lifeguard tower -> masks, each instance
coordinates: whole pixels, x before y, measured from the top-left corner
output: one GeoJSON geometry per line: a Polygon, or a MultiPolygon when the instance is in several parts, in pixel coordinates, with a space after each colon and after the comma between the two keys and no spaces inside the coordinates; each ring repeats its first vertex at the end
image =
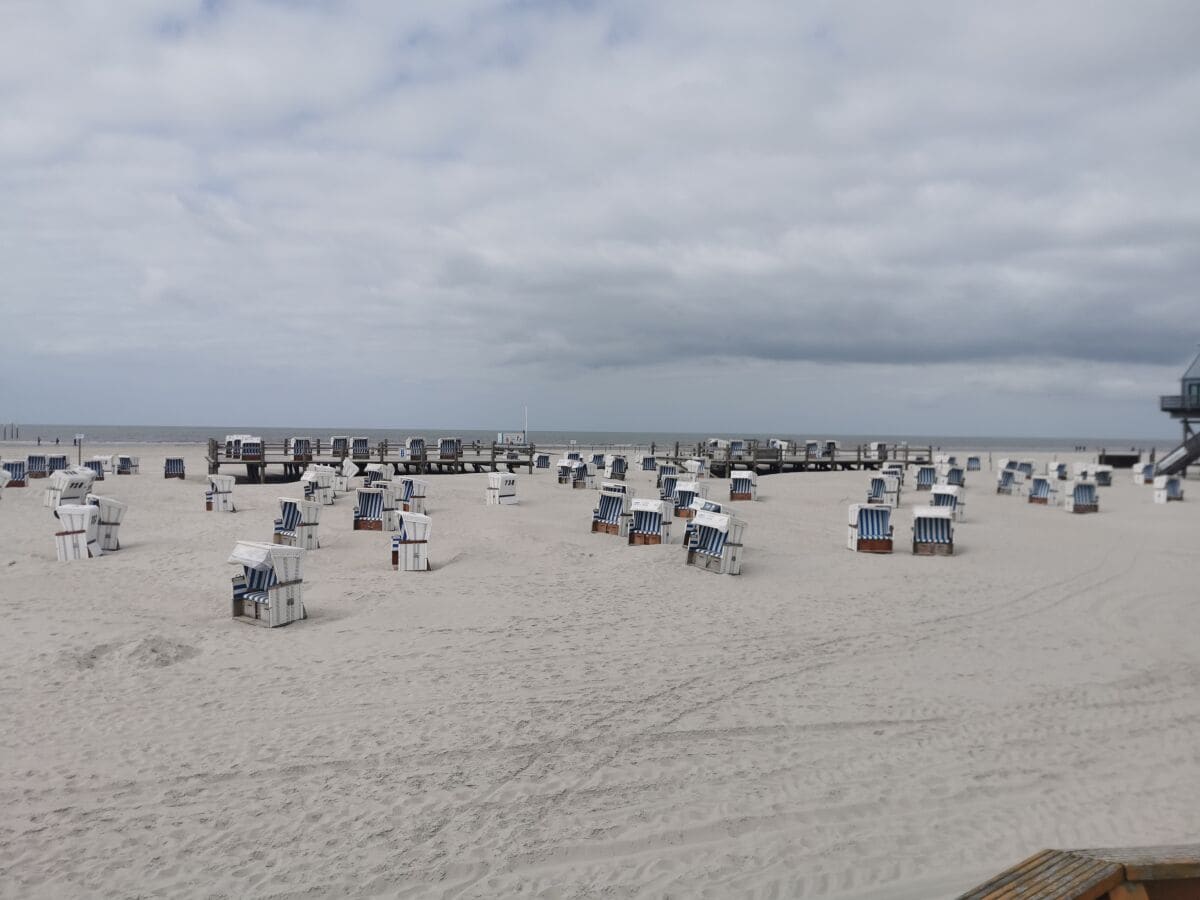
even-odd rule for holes
{"type": "Polygon", "coordinates": [[[1198,354],[1181,378],[1181,390],[1179,395],[1165,395],[1160,397],[1160,408],[1174,419],[1182,420],[1183,442],[1159,461],[1155,470],[1155,475],[1168,475],[1185,474],[1187,467],[1200,459],[1200,431],[1196,430],[1200,423],[1200,354],[1198,354]]]}

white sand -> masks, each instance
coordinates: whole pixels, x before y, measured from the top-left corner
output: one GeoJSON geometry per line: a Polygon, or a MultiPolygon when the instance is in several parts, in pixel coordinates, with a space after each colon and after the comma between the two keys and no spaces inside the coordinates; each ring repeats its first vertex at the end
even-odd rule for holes
{"type": "MultiPolygon", "coordinates": [[[[519,507],[484,507],[485,476],[431,476],[432,573],[393,573],[387,534],[350,531],[352,496],[323,511],[320,549],[305,559],[307,622],[271,631],[230,620],[228,554],[236,538],[269,540],[277,496],[297,495],[298,487],[238,485],[236,515],[204,513],[202,448],[141,447],[142,475],[109,478],[96,490],[130,503],[119,552],[94,561],[58,564],[40,482],[5,491],[0,506],[0,722],[0,895],[11,897],[133,896],[322,897],[948,897],[1041,848],[1195,841],[1200,824],[1200,612],[1197,591],[1200,484],[1184,503],[1158,506],[1120,470],[1097,515],[1075,516],[994,494],[992,473],[972,473],[955,558],[914,558],[906,552],[911,504],[928,496],[906,491],[892,557],[845,550],[846,503],[863,498],[864,473],[762,477],[759,503],[739,504],[749,522],[744,574],[733,579],[685,568],[680,545],[638,548],[587,531],[596,494],[558,486],[549,472],[521,476],[519,507]],[[162,456],[187,455],[188,481],[161,479],[162,456]]],[[[646,496],[651,477],[637,470],[630,479],[646,496]]]]}

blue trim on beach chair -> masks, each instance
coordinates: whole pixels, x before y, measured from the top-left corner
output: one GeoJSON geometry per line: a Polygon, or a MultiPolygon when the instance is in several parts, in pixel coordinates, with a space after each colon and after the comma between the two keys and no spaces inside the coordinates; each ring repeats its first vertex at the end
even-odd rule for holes
{"type": "Polygon", "coordinates": [[[932,487],[936,479],[936,470],[932,467],[928,466],[918,467],[916,482],[917,487],[932,487]]]}
{"type": "Polygon", "coordinates": [[[1050,492],[1050,482],[1048,477],[1040,476],[1034,476],[1029,493],[1029,497],[1035,499],[1048,499],[1050,492]]]}
{"type": "Polygon", "coordinates": [[[1098,503],[1097,496],[1096,485],[1089,483],[1075,485],[1073,491],[1073,499],[1075,505],[1094,505],[1098,503]]]}
{"type": "Polygon", "coordinates": [[[703,526],[696,529],[696,536],[693,549],[700,553],[712,557],[721,558],[728,534],[715,528],[703,526]]]}
{"type": "Polygon", "coordinates": [[[645,534],[660,534],[662,529],[662,513],[648,510],[635,510],[633,514],[633,523],[631,527],[634,533],[645,534]]]}
{"type": "Polygon", "coordinates": [[[642,458],[642,471],[655,471],[657,468],[657,461],[655,457],[651,456],[646,456],[642,458]]]}
{"type": "Polygon", "coordinates": [[[870,485],[867,494],[867,498],[868,502],[875,501],[884,501],[886,494],[886,481],[881,477],[872,477],[870,485]]]}
{"type": "Polygon", "coordinates": [[[913,527],[914,541],[918,543],[931,543],[950,544],[952,540],[952,523],[950,519],[927,517],[918,517],[914,519],[913,527]]]}
{"type": "Polygon", "coordinates": [[[355,507],[353,516],[354,520],[383,521],[383,494],[372,494],[359,494],[359,505],[355,507]]]}
{"type": "Polygon", "coordinates": [[[886,540],[892,536],[892,530],[890,522],[891,510],[887,507],[862,507],[858,509],[857,536],[861,540],[886,540]]]}
{"type": "Polygon", "coordinates": [[[734,475],[731,479],[731,493],[751,493],[753,486],[751,479],[747,476],[734,475]]]}

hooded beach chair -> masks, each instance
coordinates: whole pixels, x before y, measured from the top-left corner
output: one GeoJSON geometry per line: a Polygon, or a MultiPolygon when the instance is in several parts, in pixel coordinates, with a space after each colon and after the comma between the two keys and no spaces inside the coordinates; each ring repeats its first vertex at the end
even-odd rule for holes
{"type": "Polygon", "coordinates": [[[604,469],[605,465],[605,455],[594,453],[592,456],[590,464],[597,469],[604,469]]]}
{"type": "Polygon", "coordinates": [[[1035,467],[1035,463],[1030,460],[1022,460],[1017,462],[1017,471],[1027,480],[1033,477],[1035,467]]]}
{"type": "Polygon", "coordinates": [[[438,446],[438,459],[448,461],[455,461],[461,456],[462,450],[462,439],[457,437],[444,437],[439,439],[438,446]]]}
{"type": "Polygon", "coordinates": [[[706,499],[708,491],[707,485],[694,481],[679,481],[676,485],[674,496],[674,514],[676,518],[692,518],[696,512],[692,509],[692,501],[698,497],[706,499]]]}
{"type": "Polygon", "coordinates": [[[384,492],[380,487],[358,488],[356,504],[353,514],[353,530],[384,531],[384,492]]]}
{"type": "Polygon", "coordinates": [[[1098,493],[1094,482],[1081,480],[1077,480],[1073,485],[1071,491],[1066,495],[1064,505],[1066,511],[1073,513],[1096,513],[1099,509],[1098,493]]]}
{"type": "Polygon", "coordinates": [[[378,463],[369,463],[363,467],[364,487],[373,487],[378,486],[376,482],[390,482],[393,476],[391,466],[378,463]]]}
{"type": "Polygon", "coordinates": [[[185,480],[185,467],[184,458],[178,457],[169,457],[164,459],[164,479],[176,478],[181,480],[185,480]]]}
{"type": "Polygon", "coordinates": [[[35,479],[48,477],[49,473],[46,456],[42,454],[31,454],[27,456],[27,474],[29,478],[35,479]]]}
{"type": "Polygon", "coordinates": [[[330,441],[331,454],[339,459],[343,459],[350,455],[350,440],[349,436],[331,436],[330,441]]]}
{"type": "Polygon", "coordinates": [[[929,491],[934,485],[936,481],[936,471],[935,467],[926,465],[918,468],[916,476],[915,489],[918,491],[929,491]]]}
{"type": "Polygon", "coordinates": [[[622,455],[606,455],[604,459],[604,478],[611,480],[624,480],[628,469],[628,465],[626,457],[622,455]]]}
{"type": "Polygon", "coordinates": [[[56,471],[49,476],[43,498],[43,507],[53,510],[62,505],[85,505],[87,496],[96,475],[89,469],[56,471]]]}
{"type": "Polygon", "coordinates": [[[885,475],[891,475],[895,477],[901,487],[905,484],[906,468],[903,463],[895,462],[888,462],[883,465],[880,472],[885,475]]]}
{"type": "Polygon", "coordinates": [[[884,505],[862,504],[849,504],[847,548],[858,552],[879,553],[893,553],[893,527],[891,521],[892,507],[884,505]]]}
{"type": "MultiPolygon", "coordinates": [[[[682,537],[682,545],[685,550],[693,548],[697,535],[695,523],[695,517],[700,512],[727,513],[721,502],[698,496],[692,500],[689,508],[692,512],[692,517],[684,519],[684,529],[682,537]]],[[[728,511],[731,515],[733,511],[728,511]]]]}
{"type": "Polygon", "coordinates": [[[981,471],[981,459],[977,456],[968,456],[966,463],[966,471],[981,471]]]}
{"type": "Polygon", "coordinates": [[[414,436],[406,439],[405,445],[409,458],[420,461],[424,459],[426,451],[426,442],[423,436],[414,436]]]}
{"type": "Polygon", "coordinates": [[[69,561],[85,559],[101,556],[104,552],[99,541],[99,523],[100,511],[98,507],[85,503],[73,503],[60,506],[53,512],[59,523],[55,536],[57,557],[58,561],[69,561]]]}
{"type": "Polygon", "coordinates": [[[672,508],[669,502],[657,499],[633,497],[630,502],[631,519],[628,536],[628,545],[648,545],[669,544],[670,538],[672,508]]]}
{"type": "Polygon", "coordinates": [[[1038,505],[1053,505],[1056,488],[1050,475],[1034,475],[1031,481],[1027,497],[1028,503],[1038,505]]]}
{"type": "Polygon", "coordinates": [[[954,527],[952,510],[947,507],[932,507],[918,507],[913,509],[913,520],[912,551],[914,555],[954,555],[954,527]]]}
{"type": "Polygon", "coordinates": [[[866,494],[866,504],[871,505],[886,505],[890,507],[898,506],[899,499],[899,482],[896,476],[881,474],[871,476],[866,494]]]}
{"type": "Polygon", "coordinates": [[[567,458],[563,458],[558,460],[556,464],[557,482],[564,485],[571,484],[574,465],[577,461],[567,458]]]}
{"type": "Polygon", "coordinates": [[[601,484],[597,507],[593,511],[591,529],[592,533],[601,533],[627,537],[631,523],[632,513],[630,501],[633,499],[631,487],[622,482],[604,480],[601,484]]]}
{"type": "Polygon", "coordinates": [[[694,536],[687,551],[686,564],[714,573],[735,575],[740,574],[744,532],[746,523],[730,514],[705,511],[699,511],[693,518],[694,536]]]}
{"type": "Polygon", "coordinates": [[[352,438],[350,449],[351,458],[355,460],[364,460],[370,458],[369,438],[360,436],[352,438]]]}
{"type": "Polygon", "coordinates": [[[550,455],[546,453],[541,453],[536,455],[535,462],[535,467],[539,469],[550,469],[550,455]]]}
{"type": "Polygon", "coordinates": [[[426,514],[427,482],[408,476],[403,476],[393,482],[397,484],[397,494],[400,511],[426,514]]]}
{"type": "Polygon", "coordinates": [[[211,474],[207,476],[208,486],[205,497],[206,510],[231,513],[236,511],[233,500],[233,490],[235,482],[235,477],[227,474],[211,474]]]}
{"type": "Polygon", "coordinates": [[[297,462],[311,462],[313,454],[313,442],[311,438],[307,437],[294,437],[289,440],[292,461],[297,462]]]}
{"type": "Polygon", "coordinates": [[[270,627],[278,627],[307,618],[303,603],[302,559],[305,552],[302,548],[275,544],[239,541],[227,562],[241,566],[243,573],[232,578],[232,617],[238,620],[270,627]]]}
{"type": "Polygon", "coordinates": [[[411,571],[429,571],[431,567],[429,559],[428,546],[431,533],[432,518],[420,514],[407,512],[400,515],[397,530],[391,541],[391,562],[394,570],[411,571]]]}
{"type": "Polygon", "coordinates": [[[243,437],[241,449],[241,459],[244,461],[253,461],[258,462],[264,460],[264,441],[260,436],[243,437]]]}
{"type": "Polygon", "coordinates": [[[1069,473],[1067,464],[1064,462],[1051,462],[1048,467],[1048,472],[1059,481],[1064,481],[1069,480],[1069,473]]]}
{"type": "Polygon", "coordinates": [[[1155,465],[1151,463],[1141,463],[1134,466],[1132,470],[1132,476],[1134,484],[1139,485],[1150,485],[1154,484],[1155,478],[1155,465]]]}
{"type": "Polygon", "coordinates": [[[1097,465],[1093,467],[1092,476],[1097,486],[1109,487],[1112,483],[1112,479],[1113,467],[1109,465],[1097,465]]]}
{"type": "Polygon", "coordinates": [[[964,469],[956,465],[949,465],[940,480],[945,485],[960,487],[965,487],[965,476],[964,469]]]}
{"type": "Polygon", "coordinates": [[[656,486],[661,489],[664,477],[678,477],[678,466],[668,463],[664,463],[656,468],[656,486]]]}
{"type": "Polygon", "coordinates": [[[671,502],[673,508],[674,506],[679,479],[677,475],[673,474],[669,475],[662,475],[659,480],[660,482],[660,499],[671,502]]]}
{"type": "Polygon", "coordinates": [[[314,550],[319,548],[318,530],[321,504],[315,501],[286,498],[279,498],[280,516],[274,520],[274,531],[271,543],[282,545],[299,547],[306,550],[314,550]]]}
{"type": "Polygon", "coordinates": [[[99,460],[90,459],[83,462],[82,467],[94,472],[94,480],[99,481],[105,480],[105,474],[103,462],[99,460]]]}
{"type": "Polygon", "coordinates": [[[1001,469],[998,476],[996,492],[1000,494],[1012,495],[1016,491],[1015,474],[1014,470],[1008,469],[1001,469]]]}
{"type": "Polygon", "coordinates": [[[705,477],[707,473],[707,467],[706,460],[702,458],[693,458],[684,461],[682,464],[683,471],[686,472],[693,481],[698,480],[705,477]]]}
{"type": "Polygon", "coordinates": [[[962,521],[965,516],[965,491],[958,486],[950,485],[935,485],[931,490],[930,506],[937,508],[945,508],[951,510],[952,518],[956,521],[962,521]]]}
{"type": "Polygon", "coordinates": [[[7,473],[7,487],[25,487],[27,484],[27,466],[26,461],[20,460],[7,460],[0,465],[7,473]]]}
{"type": "Polygon", "coordinates": [[[333,505],[335,497],[334,485],[335,471],[329,466],[310,465],[302,475],[300,480],[303,487],[305,499],[316,502],[322,505],[333,505]]]}
{"type": "Polygon", "coordinates": [[[657,471],[657,461],[655,456],[642,456],[642,471],[657,471]]]}
{"type": "Polygon", "coordinates": [[[1154,503],[1163,504],[1174,501],[1184,501],[1183,483],[1180,477],[1175,475],[1162,475],[1154,478],[1154,503]]]}
{"type": "Polygon", "coordinates": [[[59,471],[64,470],[69,467],[68,457],[65,455],[56,454],[47,456],[47,470],[49,474],[59,471]]]}
{"type": "Polygon", "coordinates": [[[349,458],[343,458],[340,466],[335,469],[335,473],[333,479],[333,488],[336,493],[348,493],[350,490],[350,480],[358,475],[358,465],[349,458]]]}
{"type": "Polygon", "coordinates": [[[581,452],[576,451],[570,451],[565,454],[565,458],[569,460],[582,460],[581,452]]]}
{"type": "Polygon", "coordinates": [[[97,508],[99,512],[97,523],[98,532],[97,537],[102,550],[106,552],[118,551],[120,547],[119,536],[119,529],[128,505],[111,498],[96,495],[88,494],[86,498],[88,504],[97,508]]]}
{"type": "Polygon", "coordinates": [[[488,483],[486,491],[486,505],[514,505],[518,503],[517,492],[517,478],[513,474],[501,472],[488,473],[488,483]]]}
{"type": "Polygon", "coordinates": [[[140,470],[139,464],[140,458],[127,455],[118,455],[115,470],[115,474],[120,475],[127,475],[138,474],[140,470]]]}
{"type": "Polygon", "coordinates": [[[729,497],[730,501],[752,501],[757,499],[757,473],[751,469],[747,471],[733,471],[730,476],[730,490],[729,497]]]}

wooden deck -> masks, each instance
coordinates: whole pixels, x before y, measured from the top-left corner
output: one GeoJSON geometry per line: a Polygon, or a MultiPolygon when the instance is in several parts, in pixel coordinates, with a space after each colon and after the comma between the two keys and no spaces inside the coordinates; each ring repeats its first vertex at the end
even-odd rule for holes
{"type": "Polygon", "coordinates": [[[418,475],[527,470],[532,475],[537,455],[549,452],[553,461],[568,451],[578,452],[588,461],[593,453],[610,452],[626,456],[630,470],[639,470],[643,456],[654,456],[659,463],[679,464],[688,459],[704,458],[713,477],[726,477],[734,469],[751,469],[762,474],[790,472],[879,469],[885,461],[898,461],[905,465],[928,464],[933,458],[932,447],[888,447],[883,457],[862,446],[830,454],[798,451],[786,453],[774,448],[755,446],[733,456],[723,451],[710,452],[701,445],[645,448],[553,445],[542,447],[533,444],[518,446],[479,443],[465,444],[459,454],[443,458],[434,448],[411,456],[402,442],[378,441],[366,454],[334,453],[330,442],[314,438],[310,454],[294,455],[284,441],[264,442],[262,458],[249,459],[227,453],[224,440],[209,439],[206,456],[209,474],[217,474],[226,466],[245,467],[249,481],[265,482],[269,468],[277,468],[284,478],[296,479],[310,463],[338,466],[348,457],[361,467],[371,462],[391,466],[398,473],[418,475]]]}
{"type": "Polygon", "coordinates": [[[1200,897],[1200,843],[1182,846],[1115,849],[1044,850],[961,896],[959,900],[1118,900],[1182,900],[1200,897]]]}

